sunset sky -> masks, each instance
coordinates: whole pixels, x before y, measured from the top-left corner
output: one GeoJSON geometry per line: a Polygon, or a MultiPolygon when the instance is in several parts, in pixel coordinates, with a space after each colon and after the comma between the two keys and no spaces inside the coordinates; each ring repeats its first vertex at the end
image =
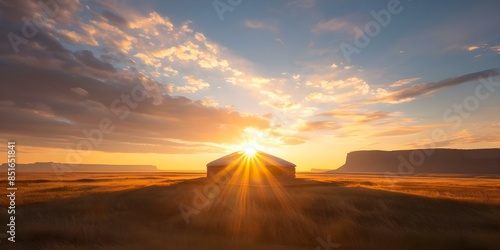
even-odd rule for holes
{"type": "MultiPolygon", "coordinates": [[[[16,140],[18,161],[23,163],[48,161],[69,163],[152,164],[161,169],[204,169],[207,162],[236,150],[248,144],[297,164],[298,172],[313,168],[333,169],[342,165],[349,151],[370,149],[391,150],[433,147],[466,148],[499,147],[500,134],[500,1],[364,1],[277,0],[269,1],[234,0],[204,1],[49,1],[49,7],[37,5],[37,1],[0,1],[0,139],[3,146],[7,140],[16,140]]],[[[6,147],[2,147],[1,163],[6,161],[6,147]]]]}

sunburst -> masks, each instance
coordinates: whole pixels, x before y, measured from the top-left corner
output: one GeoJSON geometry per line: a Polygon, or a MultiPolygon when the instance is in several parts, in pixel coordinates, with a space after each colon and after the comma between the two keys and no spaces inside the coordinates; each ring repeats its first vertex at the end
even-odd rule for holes
{"type": "Polygon", "coordinates": [[[258,151],[254,148],[256,147],[251,146],[247,146],[243,148],[244,152],[247,157],[254,157],[257,152],[258,151]]]}

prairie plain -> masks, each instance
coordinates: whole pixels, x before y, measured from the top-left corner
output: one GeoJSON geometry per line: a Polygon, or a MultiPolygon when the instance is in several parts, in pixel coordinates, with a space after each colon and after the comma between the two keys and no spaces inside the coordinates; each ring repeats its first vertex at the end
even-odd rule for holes
{"type": "MultiPolygon", "coordinates": [[[[298,174],[295,181],[262,186],[242,185],[204,178],[205,174],[167,173],[72,173],[60,176],[48,173],[31,173],[19,174],[16,207],[16,243],[11,243],[2,238],[1,249],[216,249],[456,249],[500,249],[500,182],[495,178],[478,177],[472,178],[453,176],[391,177],[371,175],[345,175],[298,174]]],[[[0,213],[1,224],[8,221],[7,209],[2,209],[0,213]]],[[[1,206],[5,208],[8,200],[1,198],[1,206]]],[[[0,196],[5,197],[7,193],[3,188],[0,196]]],[[[0,185],[7,186],[6,182],[1,180],[0,185]]]]}

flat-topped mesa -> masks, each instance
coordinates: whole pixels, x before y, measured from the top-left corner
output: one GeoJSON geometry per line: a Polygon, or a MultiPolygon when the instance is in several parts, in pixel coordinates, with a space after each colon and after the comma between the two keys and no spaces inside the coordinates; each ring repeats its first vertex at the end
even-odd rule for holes
{"type": "Polygon", "coordinates": [[[345,164],[333,172],[354,173],[358,172],[373,173],[418,174],[433,173],[464,174],[500,174],[500,149],[418,149],[414,150],[378,151],[380,150],[366,151],[356,151],[348,153],[345,164]]]}
{"type": "MultiPolygon", "coordinates": [[[[16,164],[16,171],[25,172],[91,172],[153,172],[158,171],[155,165],[123,165],[101,164],[76,164],[74,165],[61,163],[47,162],[35,162],[37,163],[23,164],[16,164]]],[[[5,163],[0,165],[0,169],[7,169],[7,164],[5,163]]]]}

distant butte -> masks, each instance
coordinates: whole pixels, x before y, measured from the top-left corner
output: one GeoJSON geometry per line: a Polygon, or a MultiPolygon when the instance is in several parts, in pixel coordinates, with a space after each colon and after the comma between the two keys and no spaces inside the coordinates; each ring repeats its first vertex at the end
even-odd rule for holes
{"type": "MultiPolygon", "coordinates": [[[[16,164],[16,171],[25,172],[153,172],[158,171],[155,165],[119,165],[97,164],[76,164],[74,165],[61,163],[47,162],[35,162],[37,163],[23,164],[16,164]]],[[[5,163],[0,166],[0,170],[7,170],[7,164],[5,163]]]]}
{"type": "Polygon", "coordinates": [[[356,151],[348,153],[345,164],[339,168],[328,172],[329,173],[374,173],[383,174],[385,173],[403,175],[424,174],[431,174],[435,173],[442,174],[500,174],[500,149],[418,149],[412,150],[380,151],[376,150],[370,151],[356,151]]]}

